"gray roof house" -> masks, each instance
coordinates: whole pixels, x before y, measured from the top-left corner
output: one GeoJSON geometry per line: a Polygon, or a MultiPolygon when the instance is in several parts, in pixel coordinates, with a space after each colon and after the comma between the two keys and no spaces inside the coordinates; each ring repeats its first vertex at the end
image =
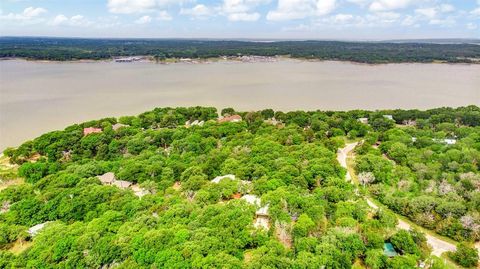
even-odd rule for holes
{"type": "Polygon", "coordinates": [[[116,179],[114,174],[115,173],[109,172],[97,177],[101,182],[104,185],[112,185],[115,181],[116,179]]]}
{"type": "Polygon", "coordinates": [[[122,180],[115,180],[113,183],[113,185],[119,187],[117,188],[125,189],[129,188],[132,184],[131,182],[122,180]]]}

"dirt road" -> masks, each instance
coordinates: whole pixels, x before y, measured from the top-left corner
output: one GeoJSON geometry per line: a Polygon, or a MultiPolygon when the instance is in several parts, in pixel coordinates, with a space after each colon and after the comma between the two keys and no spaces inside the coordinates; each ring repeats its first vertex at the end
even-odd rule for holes
{"type": "Polygon", "coordinates": [[[347,168],[347,157],[350,152],[358,145],[358,142],[354,142],[356,143],[345,144],[347,145],[345,147],[338,150],[337,155],[337,160],[341,165],[343,167],[347,169],[346,179],[347,181],[351,181],[351,176],[347,168]]]}
{"type": "MultiPolygon", "coordinates": [[[[427,239],[428,244],[432,247],[432,254],[439,257],[444,253],[448,251],[455,251],[456,247],[455,245],[438,238],[429,234],[425,234],[427,239]]],[[[338,150],[337,155],[337,159],[341,166],[347,169],[347,173],[346,178],[347,181],[351,181],[351,176],[348,171],[347,162],[347,157],[350,152],[358,145],[358,141],[357,143],[352,143],[348,144],[343,148],[338,150]]],[[[408,223],[398,218],[398,223],[397,228],[407,230],[411,230],[411,225],[408,223]]],[[[380,207],[371,200],[366,198],[367,204],[372,208],[376,210],[380,207]]],[[[477,249],[479,246],[477,243],[477,249]]]]}

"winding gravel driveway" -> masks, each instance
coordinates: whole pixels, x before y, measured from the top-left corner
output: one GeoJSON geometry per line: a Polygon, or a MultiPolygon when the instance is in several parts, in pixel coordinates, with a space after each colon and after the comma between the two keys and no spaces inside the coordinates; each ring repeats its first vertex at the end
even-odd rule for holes
{"type": "MultiPolygon", "coordinates": [[[[425,234],[428,243],[432,248],[432,254],[439,257],[444,253],[448,251],[456,251],[456,246],[450,243],[431,235],[425,234]]],[[[337,159],[341,166],[347,169],[346,180],[351,182],[351,176],[348,170],[347,163],[347,157],[350,152],[358,145],[358,142],[354,143],[347,144],[344,148],[338,150],[337,155],[337,159]]],[[[407,230],[411,230],[411,225],[408,223],[398,218],[398,223],[397,228],[407,230]]],[[[366,197],[366,201],[369,206],[374,209],[379,209],[379,206],[374,203],[373,201],[366,197]]],[[[477,249],[480,247],[479,244],[476,244],[477,249]]]]}

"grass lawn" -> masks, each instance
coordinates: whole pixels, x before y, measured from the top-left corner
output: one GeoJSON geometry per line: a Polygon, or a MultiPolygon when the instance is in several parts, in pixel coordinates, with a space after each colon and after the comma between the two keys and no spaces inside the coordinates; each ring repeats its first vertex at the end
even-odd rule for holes
{"type": "Polygon", "coordinates": [[[9,163],[9,158],[5,156],[2,155],[0,158],[0,191],[7,188],[8,186],[21,184],[24,182],[23,179],[19,178],[18,175],[18,167],[17,165],[13,165],[9,163]]]}
{"type": "Polygon", "coordinates": [[[24,251],[28,248],[34,243],[30,241],[28,241],[18,240],[13,243],[13,245],[7,250],[16,255],[18,255],[24,251]]]}

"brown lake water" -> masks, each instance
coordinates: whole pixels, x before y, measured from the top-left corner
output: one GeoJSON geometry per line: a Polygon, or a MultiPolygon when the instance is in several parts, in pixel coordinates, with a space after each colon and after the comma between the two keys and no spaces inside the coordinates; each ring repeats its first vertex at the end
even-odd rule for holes
{"type": "Polygon", "coordinates": [[[292,60],[283,60],[272,63],[248,63],[222,62],[207,64],[173,64],[96,62],[92,63],[31,62],[19,60],[0,61],[0,151],[9,146],[16,146],[45,132],[63,128],[71,124],[109,116],[135,115],[144,111],[163,106],[214,106],[218,108],[231,107],[244,111],[271,108],[278,110],[334,110],[400,108],[417,108],[422,109],[446,106],[480,105],[480,65],[416,64],[367,65],[341,62],[312,62],[292,60]]]}

